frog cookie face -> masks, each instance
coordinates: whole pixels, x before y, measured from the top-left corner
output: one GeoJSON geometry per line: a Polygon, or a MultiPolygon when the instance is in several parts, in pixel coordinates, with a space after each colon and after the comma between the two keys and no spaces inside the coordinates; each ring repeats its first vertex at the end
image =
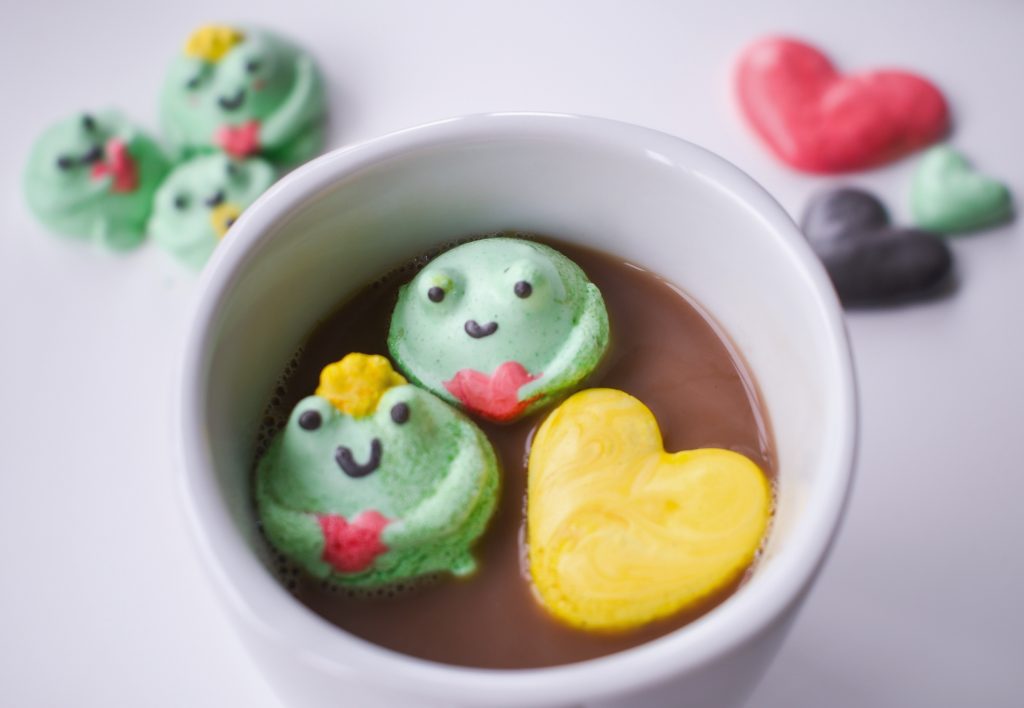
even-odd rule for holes
{"type": "Polygon", "coordinates": [[[245,208],[274,183],[275,170],[263,160],[253,159],[238,161],[220,153],[197,156],[175,167],[156,193],[149,229],[156,243],[188,266],[197,270],[204,265],[223,236],[245,208]]]}
{"type": "Polygon", "coordinates": [[[38,220],[55,232],[93,240],[111,248],[120,250],[137,246],[143,238],[154,192],[169,169],[169,163],[157,144],[115,111],[104,111],[93,113],[79,113],[49,128],[33,145],[24,178],[26,197],[30,208],[38,220]]]}
{"type": "Polygon", "coordinates": [[[324,369],[317,393],[298,402],[287,424],[257,466],[256,501],[265,534],[273,545],[313,575],[346,585],[372,587],[437,572],[465,575],[476,569],[470,546],[482,532],[495,507],[498,475],[495,454],[485,437],[468,419],[430,393],[406,383],[383,357],[352,354],[324,369]]]}
{"type": "Polygon", "coordinates": [[[584,379],[596,367],[609,343],[608,317],[600,291],[576,264],[550,247],[514,238],[489,238],[460,245],[430,262],[410,283],[402,288],[390,325],[389,350],[403,372],[433,392],[482,417],[497,421],[512,421],[540,407],[584,379]]]}
{"type": "Polygon", "coordinates": [[[311,58],[279,37],[261,30],[210,25],[200,28],[189,37],[183,52],[172,62],[161,96],[161,117],[166,132],[176,149],[186,154],[217,148],[237,158],[259,155],[279,165],[293,164],[311,159],[322,147],[325,106],[322,79],[311,58]]]}

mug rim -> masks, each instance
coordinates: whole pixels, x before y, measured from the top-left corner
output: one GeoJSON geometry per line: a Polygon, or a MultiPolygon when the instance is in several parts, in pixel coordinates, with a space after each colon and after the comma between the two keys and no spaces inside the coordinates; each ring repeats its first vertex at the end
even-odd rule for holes
{"type": "Polygon", "coordinates": [[[481,700],[497,696],[518,702],[585,700],[589,697],[627,692],[695,670],[735,650],[767,628],[797,602],[816,577],[839,528],[852,482],[858,430],[856,388],[850,346],[839,302],[824,271],[792,219],[761,185],[729,161],[686,140],[648,128],[603,118],[558,113],[506,112],[458,116],[407,128],[331,151],[286,175],[244,211],[203,272],[178,375],[176,446],[179,496],[204,565],[222,599],[241,621],[328,673],[342,675],[354,669],[371,684],[439,698],[481,700]],[[300,604],[272,577],[241,537],[223,505],[215,504],[218,494],[207,439],[199,424],[205,404],[204,383],[218,313],[276,225],[310,198],[351,173],[419,148],[460,143],[470,139],[525,138],[592,139],[622,148],[649,152],[724,185],[765,222],[796,267],[805,272],[838,374],[828,382],[839,399],[836,442],[828,449],[828,470],[814,486],[799,520],[768,566],[758,570],[758,580],[724,604],[683,627],[631,649],[572,664],[529,669],[486,669],[442,664],[392,651],[351,635],[300,604]],[[258,606],[274,605],[274,623],[258,606]]]}

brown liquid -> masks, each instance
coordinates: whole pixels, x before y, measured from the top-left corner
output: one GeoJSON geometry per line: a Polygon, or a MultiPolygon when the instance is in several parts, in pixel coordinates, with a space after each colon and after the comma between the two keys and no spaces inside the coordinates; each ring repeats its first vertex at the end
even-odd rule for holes
{"type": "MultiPolygon", "coordinates": [[[[547,413],[542,412],[511,425],[481,424],[502,462],[503,482],[499,504],[488,530],[475,548],[480,570],[468,580],[443,579],[402,592],[374,597],[358,597],[289,572],[288,584],[301,602],[344,630],[387,648],[438,662],[488,668],[521,668],[557,665],[589,659],[636,646],[685,625],[723,602],[742,583],[742,579],[701,603],[666,620],[626,633],[603,635],[574,630],[551,619],[533,597],[522,558],[527,447],[531,434],[547,413]]],[[[749,374],[706,318],[675,288],[658,277],[609,255],[556,243],[551,244],[580,265],[603,294],[610,316],[612,344],[601,368],[585,384],[620,389],[645,402],[660,423],[667,451],[717,446],[741,452],[756,461],[772,480],[776,476],[773,444],[749,374]]],[[[322,367],[352,351],[387,354],[386,334],[398,287],[414,275],[410,268],[377,282],[350,300],[316,329],[299,356],[296,368],[274,401],[274,418],[286,416],[296,402],[314,390],[322,367]]]]}

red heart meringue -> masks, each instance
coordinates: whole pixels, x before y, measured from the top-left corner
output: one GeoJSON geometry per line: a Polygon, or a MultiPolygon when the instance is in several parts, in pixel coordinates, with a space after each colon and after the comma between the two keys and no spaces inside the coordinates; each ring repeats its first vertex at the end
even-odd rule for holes
{"type": "Polygon", "coordinates": [[[520,363],[511,361],[502,364],[489,376],[476,370],[468,369],[459,370],[451,380],[444,382],[445,388],[463,404],[468,411],[497,422],[507,422],[519,416],[535,398],[520,402],[517,394],[520,387],[540,376],[531,374],[520,363]]]}
{"type": "Polygon", "coordinates": [[[756,41],[741,54],[736,74],[736,86],[741,107],[749,123],[780,159],[799,170],[815,173],[835,173],[863,169],[887,162],[942,138],[949,128],[948,104],[939,90],[927,80],[914,74],[897,70],[881,70],[848,75],[839,74],[825,55],[811,45],[789,38],[771,37],[756,41]]]}
{"type": "Polygon", "coordinates": [[[345,573],[355,573],[366,569],[372,565],[376,557],[387,551],[388,547],[381,542],[380,534],[390,521],[376,510],[361,512],[350,521],[339,515],[320,515],[318,518],[324,538],[323,560],[339,571],[345,573]]]}
{"type": "Polygon", "coordinates": [[[116,138],[112,138],[106,144],[104,153],[105,159],[92,165],[91,175],[92,179],[101,179],[109,175],[112,179],[110,190],[117,193],[126,193],[134,191],[138,185],[138,172],[136,164],[124,142],[116,138]]]}
{"type": "Polygon", "coordinates": [[[260,149],[259,135],[260,125],[258,121],[252,120],[236,126],[228,125],[221,126],[215,133],[214,140],[227,154],[239,159],[258,153],[260,149]]]}

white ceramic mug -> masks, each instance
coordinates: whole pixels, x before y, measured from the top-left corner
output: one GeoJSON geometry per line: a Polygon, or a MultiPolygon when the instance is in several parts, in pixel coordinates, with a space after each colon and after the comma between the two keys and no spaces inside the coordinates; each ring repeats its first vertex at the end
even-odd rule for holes
{"type": "Polygon", "coordinates": [[[183,360],[179,419],[182,488],[187,512],[209,574],[261,670],[288,706],[666,706],[721,707],[741,704],[768,664],[823,561],[840,521],[851,478],[856,436],[855,385],[841,311],[827,278],[790,218],[759,185],[725,160],[675,137],[613,121],[564,115],[502,114],[458,118],[407,130],[327,154],[287,176],[241,216],[208,268],[183,360]],[[750,580],[719,607],[687,626],[637,648],[578,664],[531,670],[484,670],[441,665],[398,654],[347,634],[298,603],[273,577],[260,553],[251,499],[250,482],[256,426],[288,359],[318,322],[344,299],[392,268],[446,240],[501,230],[533,232],[603,250],[656,272],[690,294],[705,310],[750,366],[764,399],[779,456],[777,514],[764,556],[750,580]]]}

